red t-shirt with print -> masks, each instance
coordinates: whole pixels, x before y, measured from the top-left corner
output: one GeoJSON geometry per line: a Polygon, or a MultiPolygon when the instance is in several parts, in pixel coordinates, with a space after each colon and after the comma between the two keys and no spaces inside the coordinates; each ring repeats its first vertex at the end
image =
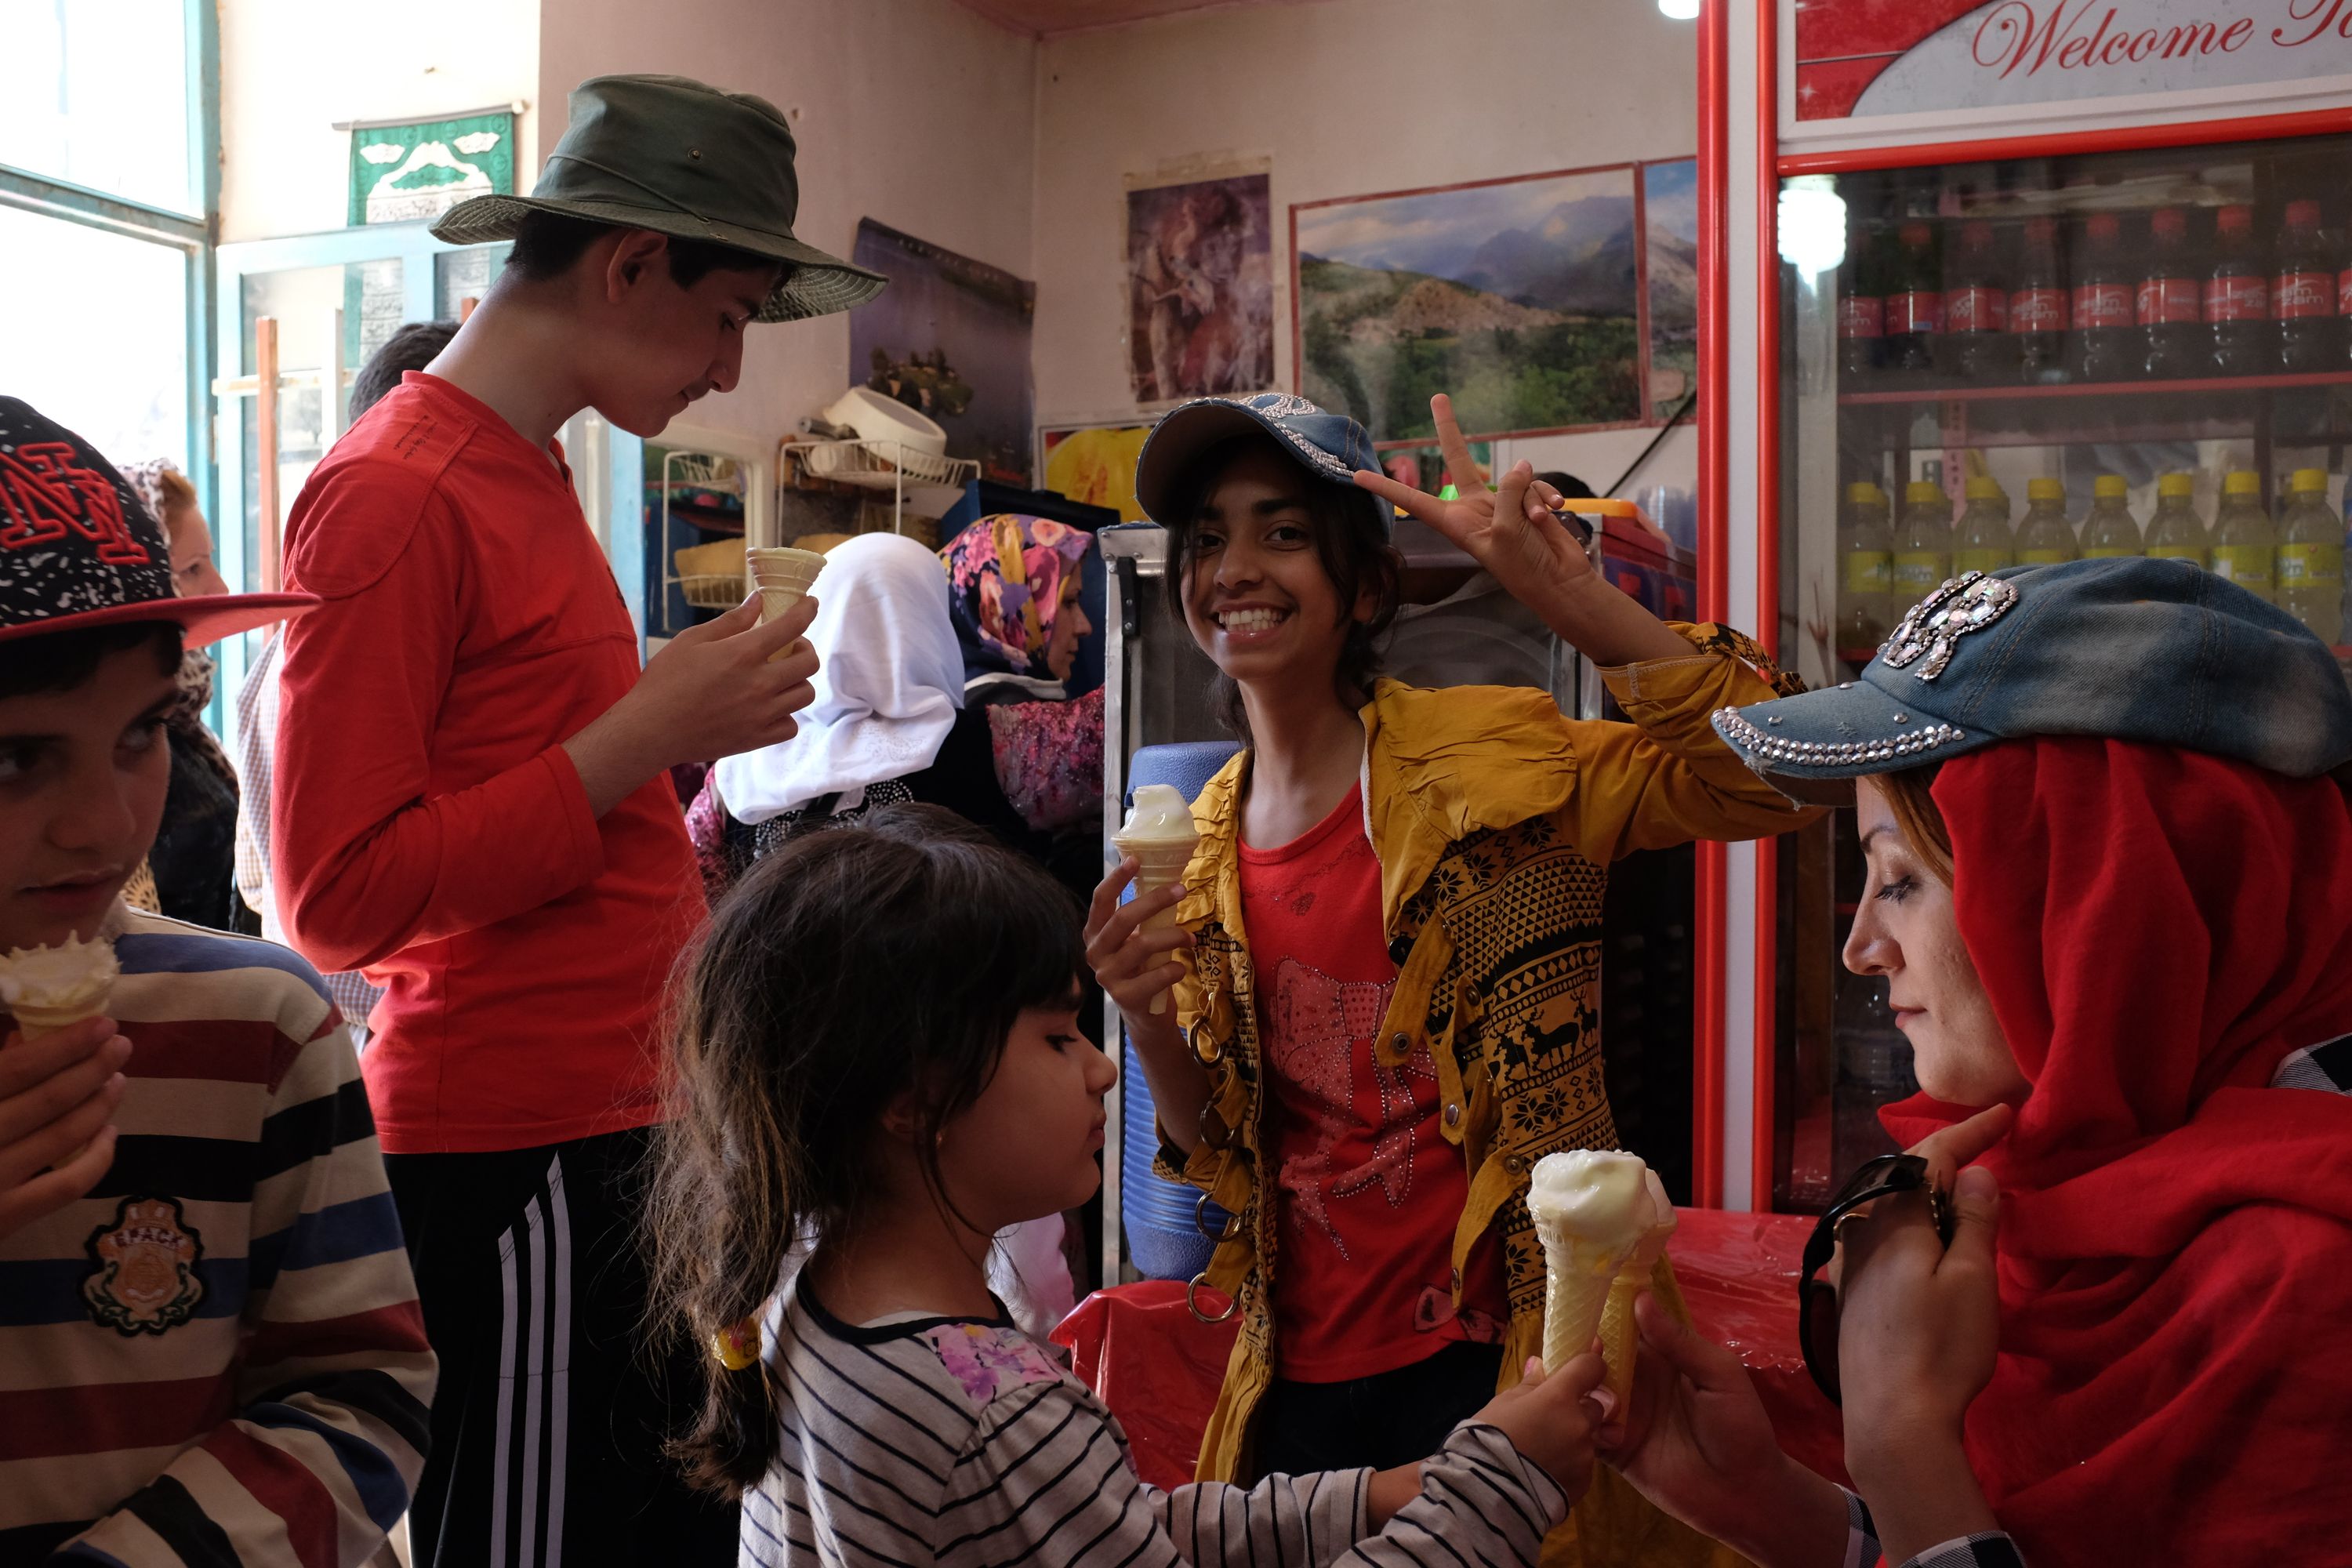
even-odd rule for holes
{"type": "Polygon", "coordinates": [[[1313,830],[1280,848],[1239,847],[1242,911],[1258,984],[1259,1026],[1268,1088],[1265,1146],[1276,1187],[1277,1254],[1274,1269],[1275,1372],[1287,1380],[1320,1383],[1350,1380],[1412,1365],[1455,1341],[1498,1342],[1507,1314],[1499,1254],[1490,1236],[1474,1250],[1459,1312],[1451,1290],[1453,1237],[1467,1198],[1468,1176],[1460,1148],[1444,1139],[1435,1068],[1423,1041],[1401,1070],[1376,1063],[1373,1047],[1398,975],[1384,942],[1379,863],[1368,837],[1360,787],[1313,830]]]}

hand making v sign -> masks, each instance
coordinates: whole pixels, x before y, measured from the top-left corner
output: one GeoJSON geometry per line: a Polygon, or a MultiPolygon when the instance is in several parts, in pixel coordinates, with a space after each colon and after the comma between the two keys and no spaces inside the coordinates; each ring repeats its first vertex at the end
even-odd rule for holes
{"type": "Polygon", "coordinates": [[[1497,489],[1487,490],[1445,394],[1432,398],[1432,413],[1442,450],[1457,486],[1458,499],[1446,501],[1367,469],[1356,472],[1355,482],[1428,525],[1465,551],[1517,599],[1539,614],[1554,633],[1603,667],[1693,656],[1693,647],[1631,597],[1612,588],[1594,569],[1583,547],[1551,510],[1559,494],[1534,479],[1532,465],[1522,459],[1502,475],[1497,489]]]}

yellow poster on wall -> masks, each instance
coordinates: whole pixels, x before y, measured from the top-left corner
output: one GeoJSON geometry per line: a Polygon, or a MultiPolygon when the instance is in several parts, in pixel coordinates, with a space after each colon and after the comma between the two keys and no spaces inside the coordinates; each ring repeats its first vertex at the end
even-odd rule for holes
{"type": "Polygon", "coordinates": [[[1135,496],[1134,475],[1142,447],[1152,426],[1148,425],[1044,428],[1038,435],[1044,488],[1081,502],[1115,509],[1125,522],[1150,521],[1135,496]]]}

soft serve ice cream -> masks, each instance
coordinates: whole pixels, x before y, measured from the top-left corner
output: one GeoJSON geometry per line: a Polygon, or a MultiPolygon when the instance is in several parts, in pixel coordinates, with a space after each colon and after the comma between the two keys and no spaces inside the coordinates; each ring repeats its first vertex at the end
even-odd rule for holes
{"type": "MultiPolygon", "coordinates": [[[[1179,789],[1168,784],[1143,784],[1133,790],[1129,816],[1112,842],[1120,854],[1139,863],[1133,888],[1138,896],[1181,883],[1198,840],[1190,805],[1179,789]]],[[[1176,923],[1172,907],[1146,921],[1144,929],[1163,928],[1176,923]]],[[[1164,994],[1153,998],[1150,1010],[1155,1015],[1165,1014],[1167,999],[1164,994]]]]}
{"type": "Polygon", "coordinates": [[[85,942],[69,934],[64,942],[54,948],[46,945],[13,950],[0,959],[0,1005],[14,1016],[20,1033],[28,1042],[106,1011],[120,969],[111,942],[100,938],[85,942]]]}
{"type": "Polygon", "coordinates": [[[1630,1394],[1634,1352],[1632,1302],[1658,1261],[1677,1222],[1658,1178],[1637,1155],[1614,1151],[1572,1151],[1546,1156],[1532,1169],[1527,1204],[1547,1258],[1547,1296],[1543,1358],[1547,1372],[1554,1372],[1601,1337],[1610,1388],[1622,1399],[1630,1394]]]}

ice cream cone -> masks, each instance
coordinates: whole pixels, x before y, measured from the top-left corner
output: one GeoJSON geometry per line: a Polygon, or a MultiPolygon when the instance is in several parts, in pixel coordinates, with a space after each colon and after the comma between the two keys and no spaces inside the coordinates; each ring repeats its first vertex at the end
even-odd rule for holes
{"type": "MultiPolygon", "coordinates": [[[[1173,886],[1181,886],[1198,839],[1177,840],[1166,838],[1136,839],[1118,835],[1113,843],[1122,856],[1136,859],[1139,865],[1132,887],[1137,897],[1173,886]]],[[[1146,920],[1140,930],[1166,929],[1177,924],[1176,910],[1172,906],[1146,920]]],[[[1153,998],[1149,1010],[1155,1016],[1165,1015],[1168,998],[1164,993],[1153,998]]]]}
{"type": "MultiPolygon", "coordinates": [[[[104,1014],[110,1005],[112,985],[121,973],[110,942],[100,939],[87,942],[71,936],[57,948],[15,949],[0,959],[0,1005],[13,1017],[19,1038],[28,1046],[75,1024],[104,1014]]],[[[87,1142],[58,1163],[71,1163],[89,1149],[87,1142]]]]}
{"type": "Polygon", "coordinates": [[[1638,1157],[1622,1152],[1573,1151],[1545,1156],[1530,1173],[1527,1203],[1547,1260],[1547,1305],[1543,1352],[1546,1371],[1555,1372],[1601,1337],[1609,1388],[1622,1397],[1630,1393],[1634,1360],[1633,1300],[1649,1279],[1675,1225],[1674,1212],[1657,1178],[1638,1157]]]}
{"type": "MultiPolygon", "coordinates": [[[[804,597],[825,563],[825,558],[818,552],[787,548],[762,548],[746,552],[746,576],[761,599],[759,625],[768,625],[782,617],[804,597]]],[[[771,661],[784,657],[793,650],[787,648],[771,656],[771,661]]]]}
{"type": "Polygon", "coordinates": [[[1589,1348],[1600,1328],[1623,1255],[1573,1236],[1544,1236],[1547,1264],[1547,1296],[1542,1358],[1547,1374],[1552,1373],[1589,1348]]]}
{"type": "MultiPolygon", "coordinates": [[[[1129,815],[1112,841],[1120,855],[1139,863],[1132,889],[1136,897],[1181,884],[1198,840],[1190,805],[1181,792],[1165,784],[1140,784],[1134,790],[1129,815]]],[[[1165,929],[1178,923],[1172,906],[1146,921],[1141,930],[1165,929]]],[[[1168,1000],[1164,992],[1152,999],[1149,1011],[1155,1016],[1165,1015],[1168,1000]]]]}
{"type": "Polygon", "coordinates": [[[120,968],[110,941],[100,939],[87,942],[70,935],[60,945],[12,950],[0,959],[0,1004],[13,1017],[27,1042],[106,1011],[120,968]]]}
{"type": "Polygon", "coordinates": [[[108,999],[102,995],[92,1005],[44,1007],[19,1003],[11,1009],[22,1038],[30,1043],[55,1034],[74,1024],[104,1013],[108,999]]]}
{"type": "Polygon", "coordinates": [[[1635,1299],[1646,1282],[1646,1275],[1629,1267],[1621,1270],[1610,1285],[1598,1326],[1606,1370],[1604,1384],[1622,1407],[1630,1397],[1638,1347],[1638,1335],[1633,1313],[1635,1299]]]}

